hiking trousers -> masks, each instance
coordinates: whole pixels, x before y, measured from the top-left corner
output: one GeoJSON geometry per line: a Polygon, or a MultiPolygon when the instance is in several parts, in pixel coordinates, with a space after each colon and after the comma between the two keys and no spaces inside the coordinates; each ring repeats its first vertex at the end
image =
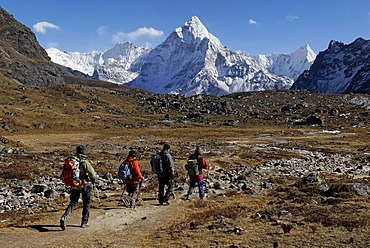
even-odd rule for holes
{"type": "Polygon", "coordinates": [[[140,184],[138,183],[136,184],[126,184],[126,190],[128,194],[127,198],[126,198],[129,202],[130,206],[133,206],[135,202],[138,198],[140,184]]]}
{"type": "Polygon", "coordinates": [[[203,178],[198,178],[198,176],[193,177],[192,175],[190,178],[190,184],[188,192],[188,196],[190,196],[193,192],[197,182],[199,190],[199,196],[202,200],[204,198],[205,194],[203,184],[203,178]]]}
{"type": "Polygon", "coordinates": [[[166,177],[158,177],[158,182],[159,186],[158,195],[159,204],[163,204],[164,202],[168,202],[169,198],[173,191],[173,181],[172,177],[168,176],[164,176],[166,177]],[[165,188],[167,185],[166,191],[165,193],[165,188]]]}
{"type": "Polygon", "coordinates": [[[62,217],[65,220],[67,220],[77,205],[81,194],[82,196],[83,206],[81,223],[84,224],[88,223],[91,203],[91,199],[92,187],[91,183],[87,183],[89,184],[84,185],[83,189],[71,189],[70,200],[70,202],[62,217]]]}

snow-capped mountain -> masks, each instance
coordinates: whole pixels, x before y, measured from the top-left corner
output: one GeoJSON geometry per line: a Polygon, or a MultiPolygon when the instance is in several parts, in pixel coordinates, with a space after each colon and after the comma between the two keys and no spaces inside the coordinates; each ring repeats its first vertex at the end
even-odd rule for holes
{"type": "Polygon", "coordinates": [[[295,80],[297,79],[300,74],[311,66],[315,59],[316,55],[307,43],[306,45],[302,46],[294,52],[290,54],[282,54],[260,55],[256,56],[255,59],[265,66],[271,73],[282,76],[287,76],[295,80]]]}
{"type": "Polygon", "coordinates": [[[95,65],[103,62],[101,57],[104,52],[95,51],[87,53],[71,52],[63,52],[56,48],[48,48],[46,50],[49,56],[53,62],[73,69],[84,73],[88,75],[92,76],[94,71],[95,65]]]}
{"type": "Polygon", "coordinates": [[[45,49],[53,62],[84,73],[97,79],[108,81],[115,83],[125,83],[131,81],[138,76],[138,72],[141,68],[142,60],[145,59],[145,53],[149,50],[146,48],[139,47],[131,43],[128,42],[124,43],[117,43],[115,47],[104,52],[99,51],[95,51],[87,53],[69,52],[63,52],[55,48],[51,48],[45,49]]]}
{"type": "Polygon", "coordinates": [[[198,94],[207,94],[222,95],[228,93],[244,91],[255,91],[277,89],[285,89],[290,88],[293,83],[293,79],[284,75],[284,72],[290,72],[289,76],[297,72],[298,68],[302,67],[308,57],[305,53],[304,57],[296,58],[290,63],[285,63],[288,59],[290,62],[290,55],[283,55],[284,59],[277,56],[267,56],[263,58],[257,59],[245,53],[232,51],[227,48],[214,36],[210,33],[196,16],[193,16],[190,21],[186,22],[184,26],[176,29],[164,42],[149,52],[145,62],[139,75],[133,82],[129,83],[130,86],[141,88],[158,93],[175,93],[187,96],[198,94]],[[269,67],[275,69],[275,74],[269,71],[269,67]],[[294,64],[294,62],[302,62],[299,64],[294,64]],[[291,70],[287,69],[292,66],[291,70]]]}
{"type": "Polygon", "coordinates": [[[300,90],[309,90],[324,93],[336,93],[355,92],[370,93],[370,40],[366,40],[362,38],[358,38],[353,43],[346,45],[340,42],[332,40],[326,50],[318,54],[316,59],[312,66],[299,77],[293,85],[291,89],[300,90]]]}
{"type": "Polygon", "coordinates": [[[290,88],[295,78],[312,64],[315,55],[308,45],[302,47],[292,54],[279,54],[251,56],[243,52],[234,52],[223,46],[219,39],[209,33],[198,17],[193,16],[188,22],[173,31],[164,42],[151,50],[138,47],[131,43],[121,43],[106,52],[81,53],[79,58],[78,53],[61,52],[56,49],[46,49],[53,62],[81,71],[98,79],[145,89],[157,93],[169,93],[189,96],[199,94],[206,94],[221,95],[234,92],[245,91],[255,91],[275,89],[285,89],[290,88]]]}
{"type": "Polygon", "coordinates": [[[94,78],[115,83],[124,83],[129,82],[135,79],[139,74],[141,66],[148,50],[147,48],[138,47],[132,43],[127,42],[125,43],[118,43],[116,46],[102,54],[102,62],[96,65],[94,69],[94,78]]]}

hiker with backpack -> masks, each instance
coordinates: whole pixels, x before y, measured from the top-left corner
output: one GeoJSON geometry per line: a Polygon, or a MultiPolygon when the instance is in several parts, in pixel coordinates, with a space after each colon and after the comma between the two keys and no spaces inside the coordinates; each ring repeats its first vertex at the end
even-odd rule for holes
{"type": "Polygon", "coordinates": [[[186,199],[189,200],[190,194],[191,196],[193,192],[196,185],[197,183],[199,190],[199,195],[200,199],[204,199],[205,198],[205,194],[203,184],[204,184],[203,179],[203,174],[202,170],[205,169],[209,170],[210,166],[202,156],[202,150],[200,146],[197,146],[194,152],[194,154],[190,155],[185,166],[185,168],[187,171],[190,178],[190,183],[186,199]]]}
{"type": "Polygon", "coordinates": [[[158,154],[160,158],[160,165],[162,168],[157,171],[158,183],[159,190],[158,191],[158,200],[160,205],[164,205],[164,204],[168,205],[170,196],[173,195],[173,181],[175,173],[174,168],[174,162],[172,156],[170,152],[170,145],[167,143],[165,143],[162,150],[158,153],[158,154]]]}
{"type": "Polygon", "coordinates": [[[83,207],[82,212],[81,227],[84,228],[89,226],[88,220],[89,220],[90,209],[92,198],[93,184],[97,176],[96,172],[87,158],[87,150],[86,146],[81,145],[76,147],[76,152],[75,156],[66,159],[65,162],[62,173],[61,178],[67,186],[71,186],[70,195],[70,202],[67,208],[64,213],[61,217],[60,222],[60,226],[62,230],[66,230],[66,222],[69,217],[77,205],[80,197],[82,194],[83,207]]]}
{"type": "Polygon", "coordinates": [[[121,165],[118,173],[120,179],[124,180],[124,181],[128,195],[122,199],[123,202],[126,207],[135,208],[138,197],[139,192],[141,183],[144,178],[142,174],[141,173],[139,164],[137,160],[136,159],[136,152],[132,150],[130,150],[128,155],[126,159],[121,165]],[[121,167],[126,167],[127,165],[129,171],[125,172],[125,173],[121,171],[128,170],[126,169],[121,167]],[[127,175],[122,175],[125,174],[127,175]]]}

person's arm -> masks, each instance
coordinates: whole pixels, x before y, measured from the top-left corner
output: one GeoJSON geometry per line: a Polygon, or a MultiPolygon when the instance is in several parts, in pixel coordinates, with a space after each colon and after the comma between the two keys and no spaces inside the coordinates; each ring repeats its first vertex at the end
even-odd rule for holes
{"type": "Polygon", "coordinates": [[[175,175],[174,166],[174,162],[171,155],[169,154],[167,154],[167,158],[170,165],[170,175],[173,177],[175,175]]]}
{"type": "Polygon", "coordinates": [[[140,169],[139,164],[136,160],[134,163],[134,169],[133,167],[134,171],[134,175],[137,175],[137,178],[141,180],[142,180],[144,179],[143,174],[142,176],[140,169]]]}
{"type": "Polygon", "coordinates": [[[203,157],[202,156],[202,161],[201,165],[202,163],[202,168],[207,169],[211,168],[210,167],[210,163],[209,165],[203,157]]]}
{"type": "Polygon", "coordinates": [[[91,165],[90,162],[89,163],[86,159],[84,162],[83,160],[85,171],[85,172],[90,178],[94,180],[95,179],[97,178],[97,174],[94,169],[91,165]]]}

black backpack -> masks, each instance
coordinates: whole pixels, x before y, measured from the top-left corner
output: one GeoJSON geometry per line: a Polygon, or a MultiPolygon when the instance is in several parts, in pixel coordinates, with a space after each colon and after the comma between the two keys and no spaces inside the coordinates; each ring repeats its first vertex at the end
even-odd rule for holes
{"type": "Polygon", "coordinates": [[[170,172],[170,164],[166,155],[167,154],[160,153],[159,154],[153,155],[152,154],[151,163],[152,170],[155,174],[160,175],[165,175],[170,172]]]}
{"type": "Polygon", "coordinates": [[[154,155],[153,156],[152,154],[150,163],[152,172],[158,175],[158,174],[162,174],[164,170],[163,169],[163,165],[161,156],[158,154],[154,155]]]}

